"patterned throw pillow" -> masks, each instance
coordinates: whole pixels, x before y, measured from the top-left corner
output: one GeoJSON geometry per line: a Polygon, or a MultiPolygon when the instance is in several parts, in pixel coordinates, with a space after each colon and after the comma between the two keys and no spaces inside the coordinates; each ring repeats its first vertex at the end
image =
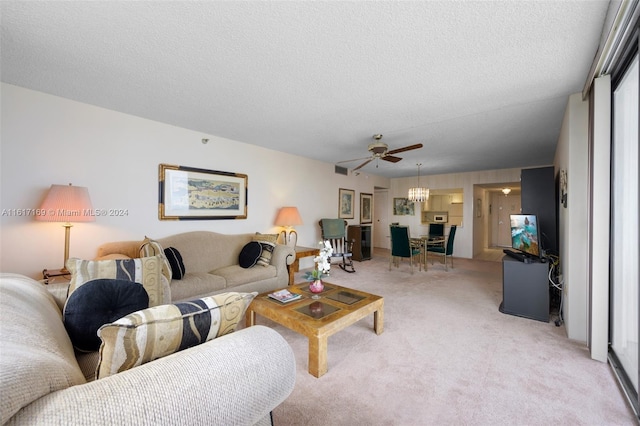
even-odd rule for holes
{"type": "Polygon", "coordinates": [[[145,236],[145,238],[139,250],[139,255],[141,258],[145,257],[160,256],[163,262],[162,271],[163,274],[167,279],[170,282],[172,278],[172,270],[169,262],[161,245],[156,241],[149,238],[145,236]]]}
{"type": "Polygon", "coordinates": [[[243,317],[246,309],[257,293],[242,293],[230,292],[176,304],[158,306],[135,312],[112,323],[104,325],[97,331],[102,342],[100,349],[100,359],[95,377],[103,378],[184,349],[194,346],[235,331],[238,323],[243,317]]]}
{"type": "Polygon", "coordinates": [[[173,247],[169,247],[164,250],[166,257],[170,265],[173,279],[179,280],[183,278],[186,272],[185,265],[184,267],[183,259],[181,255],[177,249],[173,247]]]}
{"type": "Polygon", "coordinates": [[[68,297],[79,287],[89,281],[100,278],[106,278],[132,281],[142,284],[149,296],[149,307],[171,302],[169,283],[162,273],[162,259],[158,256],[132,259],[98,260],[83,260],[71,257],[67,262],[67,268],[71,273],[68,297]]]}
{"type": "Polygon", "coordinates": [[[257,261],[257,264],[265,267],[270,265],[272,254],[275,248],[276,242],[277,244],[278,234],[264,234],[256,233],[253,237],[253,241],[259,242],[262,246],[262,252],[260,256],[257,261]]]}

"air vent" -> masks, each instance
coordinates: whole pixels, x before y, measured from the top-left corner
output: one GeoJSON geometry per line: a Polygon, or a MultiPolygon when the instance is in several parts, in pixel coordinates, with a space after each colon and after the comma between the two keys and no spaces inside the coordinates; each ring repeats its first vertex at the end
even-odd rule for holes
{"type": "Polygon", "coordinates": [[[348,174],[348,168],[335,165],[335,173],[337,174],[341,174],[347,176],[348,174]]]}

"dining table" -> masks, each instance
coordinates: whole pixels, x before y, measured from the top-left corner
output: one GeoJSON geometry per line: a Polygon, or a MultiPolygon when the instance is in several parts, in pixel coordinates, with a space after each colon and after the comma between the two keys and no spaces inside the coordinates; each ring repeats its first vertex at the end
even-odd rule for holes
{"type": "Polygon", "coordinates": [[[428,247],[440,246],[444,245],[445,241],[445,236],[436,236],[422,235],[418,237],[414,237],[410,238],[411,246],[421,249],[421,256],[420,260],[424,266],[424,270],[427,271],[427,251],[428,247]]]}

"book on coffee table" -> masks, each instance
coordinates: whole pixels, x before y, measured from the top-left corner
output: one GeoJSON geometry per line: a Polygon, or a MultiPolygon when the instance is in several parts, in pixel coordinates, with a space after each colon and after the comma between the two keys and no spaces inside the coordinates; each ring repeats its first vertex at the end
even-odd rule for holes
{"type": "Polygon", "coordinates": [[[286,303],[291,301],[300,299],[301,295],[300,294],[292,293],[285,289],[272,293],[269,294],[269,297],[283,303],[286,303]]]}

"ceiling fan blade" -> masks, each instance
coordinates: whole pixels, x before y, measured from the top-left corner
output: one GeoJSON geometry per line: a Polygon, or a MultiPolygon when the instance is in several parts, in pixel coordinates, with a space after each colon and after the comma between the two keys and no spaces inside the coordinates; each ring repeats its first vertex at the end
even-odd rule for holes
{"type": "Polygon", "coordinates": [[[387,155],[383,157],[380,159],[394,163],[396,163],[403,159],[402,158],[393,156],[391,155],[387,155]]]}
{"type": "Polygon", "coordinates": [[[352,170],[352,171],[356,171],[368,164],[369,162],[373,161],[373,158],[371,158],[369,159],[352,170]]]}
{"type": "Polygon", "coordinates": [[[391,155],[394,154],[411,150],[418,149],[423,147],[423,144],[419,143],[421,144],[416,144],[393,150],[387,152],[387,155],[391,155]]]}
{"type": "Polygon", "coordinates": [[[370,156],[368,157],[364,157],[353,159],[340,161],[335,164],[347,163],[346,162],[358,161],[372,158],[370,156]]]}

